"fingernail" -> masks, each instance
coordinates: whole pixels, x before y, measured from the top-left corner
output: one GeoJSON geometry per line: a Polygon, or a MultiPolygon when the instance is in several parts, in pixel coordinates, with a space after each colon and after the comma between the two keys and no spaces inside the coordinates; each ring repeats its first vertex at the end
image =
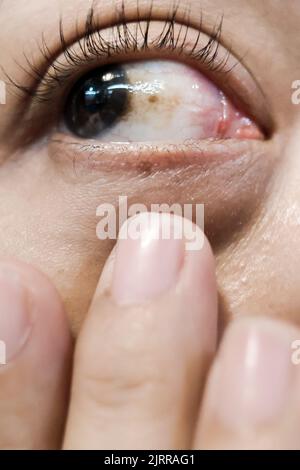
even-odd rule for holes
{"type": "Polygon", "coordinates": [[[218,417],[226,428],[241,430],[245,428],[254,428],[258,426],[273,423],[284,411],[292,389],[294,371],[291,360],[291,342],[290,337],[280,323],[272,320],[261,320],[247,321],[240,320],[231,329],[225,338],[225,343],[220,351],[217,369],[218,373],[216,388],[219,392],[218,397],[215,393],[215,407],[218,417]]]}
{"type": "Polygon", "coordinates": [[[27,290],[23,284],[18,273],[11,268],[5,266],[0,268],[0,335],[1,353],[0,364],[7,364],[15,357],[25,344],[29,336],[31,328],[31,321],[29,311],[29,299],[27,290]]]}
{"type": "Polygon", "coordinates": [[[176,284],[184,259],[185,247],[183,239],[175,238],[172,226],[176,221],[170,214],[144,213],[130,219],[121,229],[117,246],[111,291],[114,299],[118,304],[128,304],[141,303],[153,299],[169,289],[176,284]]]}

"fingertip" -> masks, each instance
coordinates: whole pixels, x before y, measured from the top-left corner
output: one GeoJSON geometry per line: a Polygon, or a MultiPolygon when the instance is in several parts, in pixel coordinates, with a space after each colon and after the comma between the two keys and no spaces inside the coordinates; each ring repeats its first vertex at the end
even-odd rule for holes
{"type": "Polygon", "coordinates": [[[66,412],[71,360],[71,337],[63,306],[58,293],[48,278],[33,267],[20,261],[3,258],[0,262],[0,332],[5,336],[4,343],[7,339],[7,360],[0,368],[0,443],[6,447],[17,448],[55,448],[59,446],[66,412]],[[18,433],[14,428],[17,421],[18,433]],[[38,405],[38,413],[34,410],[38,405]]]}

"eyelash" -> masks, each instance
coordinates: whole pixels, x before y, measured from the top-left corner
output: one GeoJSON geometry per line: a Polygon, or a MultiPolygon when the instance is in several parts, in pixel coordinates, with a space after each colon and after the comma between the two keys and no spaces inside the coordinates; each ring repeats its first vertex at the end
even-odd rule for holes
{"type": "Polygon", "coordinates": [[[223,17],[217,22],[209,39],[205,46],[199,46],[202,27],[202,15],[200,15],[200,22],[197,36],[195,42],[188,52],[186,52],[186,42],[190,28],[188,14],[186,24],[180,23],[179,33],[174,32],[177,24],[177,14],[179,7],[179,3],[174,7],[169,16],[164,22],[161,33],[154,39],[149,38],[149,29],[153,21],[152,14],[152,1],[148,14],[142,18],[137,4],[137,14],[136,26],[134,34],[129,28],[125,10],[125,0],[123,0],[117,23],[114,27],[117,34],[109,42],[103,37],[95,13],[95,8],[91,7],[86,17],[84,33],[80,35],[77,28],[73,44],[79,46],[81,56],[72,47],[68,47],[64,32],[63,20],[59,24],[59,33],[60,47],[65,59],[65,64],[58,61],[53,62],[51,53],[43,36],[39,48],[43,61],[43,67],[37,67],[25,54],[25,59],[28,67],[24,70],[31,78],[32,86],[24,86],[16,83],[8,76],[9,81],[26,96],[31,97],[35,103],[47,103],[52,100],[57,87],[63,88],[74,75],[74,68],[86,67],[90,63],[96,60],[108,60],[122,55],[122,59],[128,53],[140,53],[149,50],[156,52],[164,51],[175,53],[177,57],[184,55],[192,61],[200,63],[210,72],[227,74],[233,69],[226,66],[230,55],[229,51],[219,59],[219,49],[221,42],[223,17]],[[141,45],[138,40],[139,33],[142,35],[143,41],[141,45]]]}

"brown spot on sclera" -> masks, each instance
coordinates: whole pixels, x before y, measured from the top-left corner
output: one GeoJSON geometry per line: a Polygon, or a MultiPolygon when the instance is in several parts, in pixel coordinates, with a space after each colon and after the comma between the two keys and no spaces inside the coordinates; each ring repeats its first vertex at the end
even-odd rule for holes
{"type": "Polygon", "coordinates": [[[148,98],[148,102],[151,103],[156,103],[158,100],[158,96],[156,95],[150,95],[148,98]]]}

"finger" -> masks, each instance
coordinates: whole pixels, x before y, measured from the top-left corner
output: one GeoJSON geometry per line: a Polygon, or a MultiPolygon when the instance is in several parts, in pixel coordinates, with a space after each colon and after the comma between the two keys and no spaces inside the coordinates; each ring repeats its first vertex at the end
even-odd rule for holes
{"type": "MultiPolygon", "coordinates": [[[[217,306],[213,256],[206,240],[202,249],[187,251],[187,239],[162,239],[162,230],[172,228],[172,232],[179,227],[183,219],[165,214],[149,214],[145,213],[129,221],[128,228],[139,222],[143,234],[138,240],[120,239],[103,275],[77,345],[70,410],[64,448],[122,449],[183,448],[189,447],[207,365],[215,351],[216,338],[217,306]],[[161,236],[156,238],[159,229],[161,236]]],[[[194,230],[197,237],[203,240],[203,233],[190,222],[185,220],[187,234],[194,230]]]]}
{"type": "Polygon", "coordinates": [[[48,280],[44,276],[28,265],[19,262],[6,260],[0,263],[0,363],[0,432],[0,449],[44,449],[55,448],[60,445],[66,410],[71,344],[67,322],[57,293],[48,280]]]}
{"type": "Polygon", "coordinates": [[[292,344],[300,338],[300,329],[275,320],[254,318],[236,321],[227,332],[211,371],[204,397],[195,444],[196,448],[227,449],[300,449],[300,366],[293,362],[292,344]]]}

